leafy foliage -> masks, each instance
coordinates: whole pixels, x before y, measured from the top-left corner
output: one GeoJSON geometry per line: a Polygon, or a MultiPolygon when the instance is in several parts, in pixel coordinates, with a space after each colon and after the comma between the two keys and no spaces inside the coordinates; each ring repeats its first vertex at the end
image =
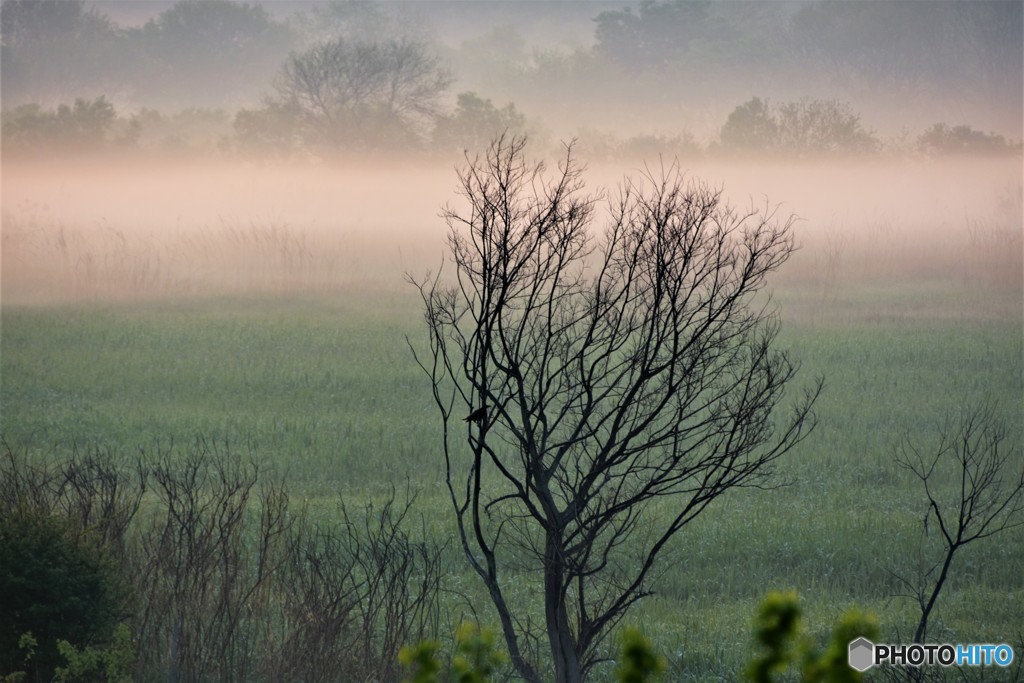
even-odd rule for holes
{"type": "MultiPolygon", "coordinates": [[[[1019,73],[1020,63],[1022,10],[1020,3],[942,3],[929,6],[925,12],[915,3],[857,3],[829,0],[805,4],[791,17],[790,36],[796,52],[840,83],[863,83],[875,88],[915,93],[934,86],[955,84],[961,88],[973,90],[979,86],[989,86],[1019,73]]],[[[1013,91],[998,94],[1020,97],[1019,82],[1013,91]]]]}
{"type": "Polygon", "coordinates": [[[235,116],[233,123],[234,136],[233,141],[240,152],[269,156],[286,155],[300,148],[302,140],[299,109],[294,103],[286,102],[268,101],[262,109],[241,109],[235,116]]]}
{"type": "Polygon", "coordinates": [[[299,34],[300,43],[303,48],[334,39],[377,43],[401,37],[423,36],[424,26],[410,6],[402,6],[400,10],[395,6],[370,0],[331,0],[325,3],[317,3],[305,11],[297,12],[290,22],[299,34]]]}
{"type": "Polygon", "coordinates": [[[405,679],[407,683],[434,683],[439,680],[443,665],[438,657],[439,644],[435,641],[425,640],[417,644],[403,646],[398,655],[399,662],[402,666],[411,671],[410,675],[405,679]]]}
{"type": "Polygon", "coordinates": [[[630,73],[659,72],[697,68],[761,65],[778,60],[786,52],[781,37],[786,31],[787,11],[777,3],[722,3],[686,0],[669,0],[662,2],[645,0],[636,5],[619,10],[603,11],[595,19],[595,54],[630,73]]]}
{"type": "Polygon", "coordinates": [[[110,635],[124,608],[123,586],[111,560],[92,539],[75,531],[68,522],[43,511],[27,507],[4,509],[0,517],[0,614],[5,615],[0,625],[0,662],[11,663],[21,661],[22,634],[31,633],[37,646],[24,667],[29,680],[47,680],[62,658],[57,644],[61,640],[79,646],[104,642],[110,635]]]}
{"type": "Polygon", "coordinates": [[[91,646],[80,649],[64,639],[57,642],[58,651],[67,661],[67,666],[59,666],[54,669],[55,680],[61,683],[69,681],[92,680],[102,680],[108,683],[121,683],[130,681],[135,654],[130,631],[126,624],[120,623],[115,628],[109,644],[103,647],[91,646]]]}
{"type": "Polygon", "coordinates": [[[656,653],[650,641],[638,629],[626,628],[620,633],[621,653],[615,671],[615,679],[621,683],[643,683],[656,680],[665,672],[667,665],[664,658],[656,653]]]}
{"type": "MultiPolygon", "coordinates": [[[[498,679],[499,674],[508,663],[508,655],[496,647],[494,632],[470,622],[464,622],[456,631],[455,646],[447,672],[440,656],[438,643],[431,641],[423,641],[416,645],[403,647],[398,659],[409,672],[406,683],[438,683],[445,680],[454,683],[487,683],[498,679]]],[[[651,683],[659,679],[666,669],[665,658],[656,653],[650,641],[638,629],[626,628],[620,634],[621,649],[614,675],[616,681],[623,683],[651,683]]]]}
{"type": "Polygon", "coordinates": [[[760,649],[746,669],[747,678],[756,683],[769,683],[792,667],[799,667],[803,683],[854,683],[861,680],[861,674],[847,665],[847,644],[859,637],[878,639],[878,621],[871,615],[855,610],[848,611],[834,627],[826,649],[820,653],[811,639],[801,635],[802,627],[802,612],[797,594],[774,592],[765,597],[760,606],[755,621],[755,639],[760,649]]]}
{"type": "Polygon", "coordinates": [[[451,665],[453,678],[459,683],[483,683],[497,674],[508,662],[508,655],[497,648],[495,634],[487,629],[482,629],[470,622],[465,622],[456,631],[456,646],[451,665]]]}
{"type": "Polygon", "coordinates": [[[439,683],[446,680],[455,683],[486,683],[493,680],[508,663],[508,655],[496,647],[495,633],[472,622],[463,622],[456,631],[454,649],[450,656],[450,663],[446,672],[440,656],[438,644],[434,641],[423,641],[413,646],[404,646],[399,653],[399,661],[409,672],[409,676],[405,679],[407,683],[439,683]]]}

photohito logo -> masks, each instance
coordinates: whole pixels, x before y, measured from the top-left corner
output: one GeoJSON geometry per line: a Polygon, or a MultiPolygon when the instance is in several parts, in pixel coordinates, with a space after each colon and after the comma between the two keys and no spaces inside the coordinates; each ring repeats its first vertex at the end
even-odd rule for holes
{"type": "Polygon", "coordinates": [[[875,644],[865,638],[861,637],[849,643],[848,662],[851,668],[863,672],[876,665],[887,664],[894,666],[910,666],[915,667],[932,665],[951,666],[991,666],[1008,667],[1014,659],[1014,650],[1006,644],[875,644]]]}

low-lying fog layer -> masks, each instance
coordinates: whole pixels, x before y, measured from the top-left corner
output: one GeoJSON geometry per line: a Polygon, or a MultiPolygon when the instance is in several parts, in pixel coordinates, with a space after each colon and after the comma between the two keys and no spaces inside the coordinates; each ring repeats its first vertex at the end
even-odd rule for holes
{"type": "MultiPolygon", "coordinates": [[[[3,182],[2,303],[17,304],[66,300],[299,291],[330,291],[346,288],[402,289],[403,274],[437,267],[445,253],[445,224],[438,214],[446,203],[459,206],[454,169],[449,165],[396,164],[385,167],[284,166],[201,163],[41,164],[5,163],[3,182]]],[[[798,214],[798,241],[805,247],[783,274],[788,282],[820,279],[839,258],[861,262],[854,275],[865,277],[954,277],[1010,287],[1021,287],[1021,173],[1020,159],[954,162],[752,163],[705,161],[683,166],[689,175],[721,188],[735,206],[781,205],[781,214],[798,214]]],[[[589,190],[615,186],[625,175],[641,169],[592,165],[585,173],[589,190]]]]}

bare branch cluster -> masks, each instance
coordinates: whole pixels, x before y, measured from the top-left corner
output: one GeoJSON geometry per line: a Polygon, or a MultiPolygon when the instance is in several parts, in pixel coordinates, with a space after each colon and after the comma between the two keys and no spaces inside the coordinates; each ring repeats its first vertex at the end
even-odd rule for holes
{"type": "Polygon", "coordinates": [[[921,482],[928,504],[923,527],[927,536],[931,518],[938,530],[943,548],[940,559],[913,579],[897,575],[897,579],[918,603],[921,613],[913,641],[922,644],[927,634],[928,622],[940,593],[949,575],[954,555],[968,544],[1024,525],[1024,465],[1022,465],[1020,444],[1010,439],[1010,433],[991,403],[983,402],[962,413],[958,421],[949,420],[941,427],[938,445],[932,450],[923,450],[906,439],[894,451],[894,462],[910,471],[921,482]],[[957,483],[951,490],[945,484],[950,481],[957,483]]]}
{"type": "MultiPolygon", "coordinates": [[[[63,520],[77,537],[96,545],[110,560],[115,573],[128,589],[114,616],[128,625],[136,648],[132,677],[141,680],[339,680],[397,680],[401,674],[396,656],[400,647],[438,633],[441,548],[411,539],[408,530],[414,494],[393,491],[377,503],[356,510],[339,501],[339,521],[327,522],[290,500],[285,484],[261,476],[251,458],[225,446],[201,440],[184,453],[170,445],[145,454],[129,466],[118,465],[115,454],[96,448],[56,465],[33,461],[5,445],[0,457],[0,521],[21,514],[63,520]]],[[[46,577],[32,577],[35,602],[45,605],[49,598],[46,577]]],[[[60,623],[52,627],[61,638],[60,623]]],[[[35,630],[42,643],[46,634],[35,630]]]]}
{"type": "Polygon", "coordinates": [[[723,203],[721,193],[685,177],[676,164],[628,181],[609,202],[609,224],[600,237],[591,230],[600,199],[587,193],[570,145],[552,178],[542,164],[525,161],[525,139],[502,137],[459,173],[460,189],[467,207],[446,209],[455,282],[419,282],[430,339],[430,356],[416,356],[431,380],[444,425],[448,481],[465,552],[496,603],[515,666],[526,679],[539,680],[537,664],[523,659],[511,607],[502,593],[501,548],[513,547],[543,571],[548,638],[557,680],[580,680],[596,661],[596,646],[630,606],[647,594],[650,571],[669,539],[730,487],[764,485],[773,462],[807,435],[814,423],[811,407],[822,385],[812,387],[784,421],[775,411],[798,365],[775,347],[778,319],[753,297],[793,250],[792,221],[777,221],[774,211],[738,213],[723,203]],[[471,423],[465,437],[469,453],[457,448],[449,423],[455,411],[482,409],[487,417],[471,423]],[[653,503],[667,499],[656,514],[653,503]]]}

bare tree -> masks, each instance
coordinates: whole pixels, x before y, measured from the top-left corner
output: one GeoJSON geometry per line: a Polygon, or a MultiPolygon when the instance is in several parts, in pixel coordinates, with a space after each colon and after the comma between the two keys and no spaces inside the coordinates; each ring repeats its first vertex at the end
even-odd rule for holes
{"type": "Polygon", "coordinates": [[[934,516],[943,548],[939,559],[926,570],[922,569],[914,580],[896,575],[920,606],[921,614],[914,636],[914,643],[923,643],[927,634],[928,622],[939,595],[947,580],[955,554],[969,544],[1024,524],[1024,466],[1019,473],[1007,472],[1021,462],[1020,444],[1008,440],[1008,431],[991,404],[985,402],[961,415],[958,425],[948,422],[942,428],[938,445],[933,452],[923,452],[907,439],[894,452],[895,461],[912,472],[922,483],[928,503],[923,525],[925,535],[929,534],[929,520],[934,516]],[[940,482],[957,482],[951,495],[940,482]]]}
{"type": "Polygon", "coordinates": [[[790,220],[776,222],[772,211],[738,214],[723,203],[719,192],[687,180],[676,166],[625,184],[610,205],[610,223],[602,237],[590,232],[598,199],[584,193],[581,167],[574,161],[571,144],[553,177],[524,157],[525,139],[502,137],[458,173],[466,210],[446,209],[455,282],[446,285],[437,277],[418,282],[430,340],[429,353],[413,353],[431,381],[443,425],[447,482],[465,556],[486,586],[498,614],[514,667],[525,680],[582,681],[598,659],[600,642],[633,604],[650,593],[651,569],[671,538],[731,487],[767,485],[772,463],[810,433],[820,381],[782,418],[776,411],[798,365],[775,347],[778,318],[754,297],[794,249],[790,220]],[[511,589],[533,570],[543,575],[544,633],[540,634],[511,589]],[[554,672],[543,668],[536,644],[545,634],[554,672]]]}
{"type": "Polygon", "coordinates": [[[282,102],[297,109],[308,134],[318,142],[333,147],[364,143],[369,140],[379,140],[382,135],[411,139],[431,122],[439,111],[439,100],[452,82],[452,77],[435,56],[430,55],[423,44],[406,40],[372,43],[350,42],[341,38],[316,44],[304,53],[292,55],[285,65],[276,86],[282,102]]]}

